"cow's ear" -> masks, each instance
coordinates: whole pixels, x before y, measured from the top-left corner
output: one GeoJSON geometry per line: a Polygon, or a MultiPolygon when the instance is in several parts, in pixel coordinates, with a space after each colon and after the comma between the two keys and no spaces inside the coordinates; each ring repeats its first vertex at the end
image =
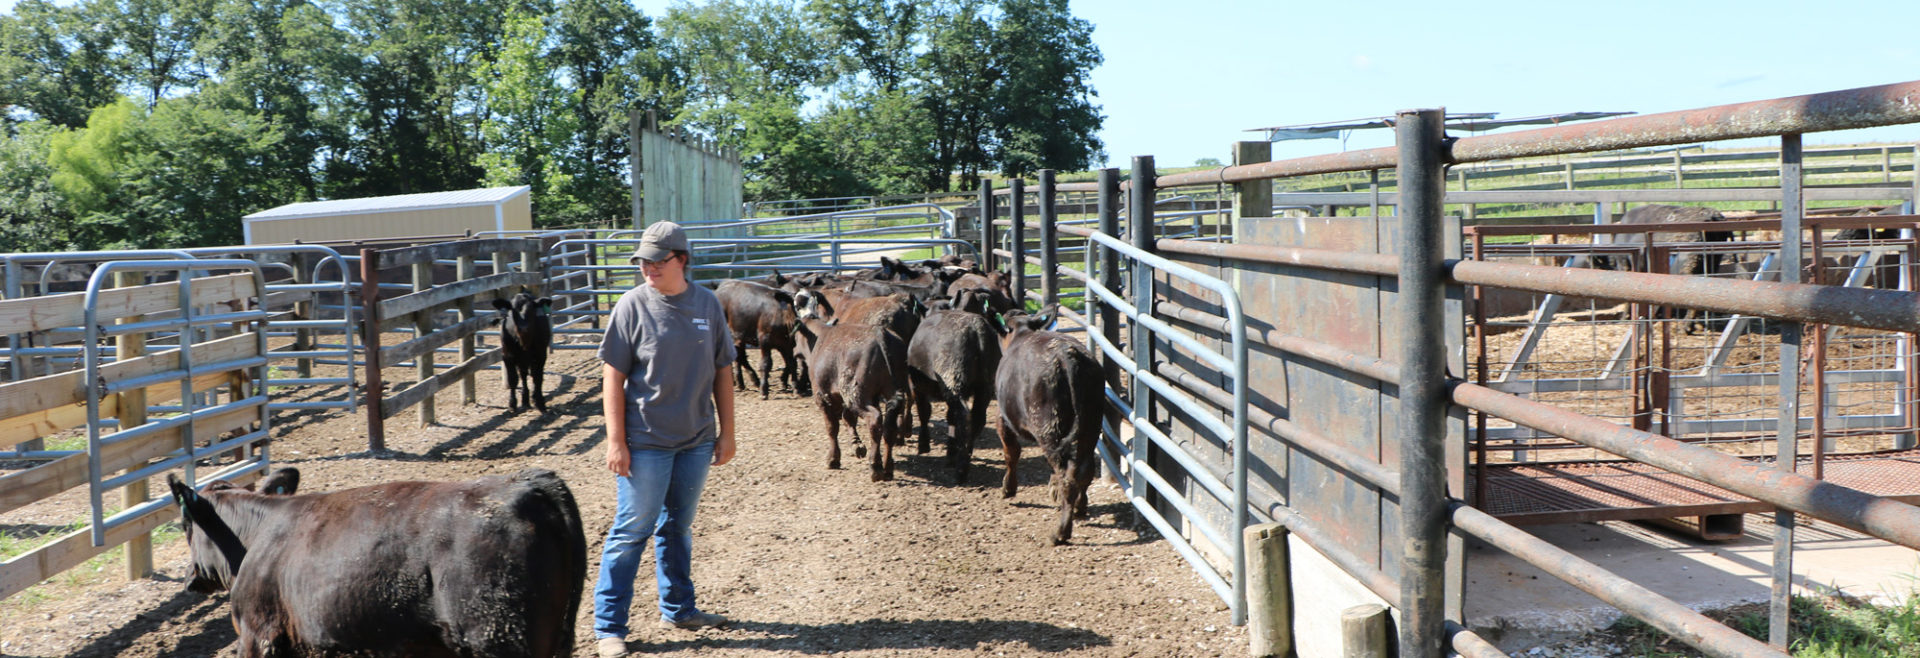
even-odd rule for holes
{"type": "Polygon", "coordinates": [[[275,470],[260,482],[259,486],[261,492],[270,495],[292,495],[297,491],[300,479],[300,473],[296,468],[286,467],[275,470]]]}
{"type": "Polygon", "coordinates": [[[773,296],[777,302],[787,306],[792,306],[796,303],[794,297],[786,291],[777,289],[773,291],[773,296]]]}
{"type": "Polygon", "coordinates": [[[496,298],[492,302],[492,306],[497,309],[504,310],[512,310],[512,303],[504,299],[496,298]]]}
{"type": "Polygon", "coordinates": [[[789,280],[779,272],[775,270],[768,279],[771,286],[776,287],[781,287],[789,280]]]}
{"type": "Polygon", "coordinates": [[[549,297],[540,297],[535,303],[544,310],[551,310],[552,299],[549,297]]]}
{"type": "Polygon", "coordinates": [[[183,523],[190,525],[193,521],[190,510],[193,503],[199,500],[198,494],[189,486],[179,479],[176,475],[170,473],[166,476],[171,495],[181,515],[183,523]]]}

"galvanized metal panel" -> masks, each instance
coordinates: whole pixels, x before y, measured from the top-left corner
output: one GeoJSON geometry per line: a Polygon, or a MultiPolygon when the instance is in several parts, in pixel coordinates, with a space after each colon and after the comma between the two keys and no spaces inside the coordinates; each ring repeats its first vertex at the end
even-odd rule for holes
{"type": "MultiPolygon", "coordinates": [[[[1163,397],[1155,397],[1156,417],[1165,419],[1170,427],[1169,435],[1190,453],[1219,473],[1230,473],[1232,465],[1231,437],[1220,437],[1183,412],[1166,404],[1163,397]]],[[[1218,295],[1193,282],[1156,272],[1156,299],[1224,317],[1226,313],[1218,302],[1218,295]]],[[[1155,339],[1155,353],[1157,357],[1215,387],[1230,390],[1231,373],[1222,373],[1166,339],[1155,339]]],[[[1169,482],[1181,487],[1187,499],[1207,517],[1203,520],[1217,528],[1231,528],[1232,519],[1230,506],[1214,498],[1205,488],[1176,472],[1162,472],[1169,482]]],[[[1187,333],[1216,354],[1229,354],[1231,339],[1209,329],[1190,326],[1187,333]]],[[[1179,256],[1171,258],[1209,276],[1221,279],[1220,259],[1194,256],[1179,256]]],[[[1231,412],[1210,404],[1198,393],[1191,398],[1208,409],[1216,410],[1214,419],[1230,418],[1231,412]]],[[[1208,543],[1198,532],[1189,532],[1189,538],[1197,544],[1208,543]]],[[[1227,555],[1232,547],[1222,546],[1213,555],[1218,558],[1227,555]]],[[[1170,519],[1178,518],[1178,512],[1168,507],[1165,511],[1170,519]]]]}

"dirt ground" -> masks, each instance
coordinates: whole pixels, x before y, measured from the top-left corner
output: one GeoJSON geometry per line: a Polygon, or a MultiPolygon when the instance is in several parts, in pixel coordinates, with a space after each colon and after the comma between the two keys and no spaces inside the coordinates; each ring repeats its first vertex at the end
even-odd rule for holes
{"type": "MultiPolygon", "coordinates": [[[[1056,548],[1046,542],[1055,516],[1046,492],[1047,466],[1034,449],[1018,464],[1022,487],[1014,500],[1001,499],[997,485],[1004,471],[997,442],[988,431],[977,437],[971,482],[957,486],[943,465],[944,448],[916,456],[911,443],[900,456],[895,482],[874,483],[849,451],[846,469],[827,470],[823,422],[811,402],[777,391],[771,401],[744,392],[739,398],[739,457],[712,472],[695,526],[695,573],[701,607],[733,618],[731,628],[700,631],[663,630],[641,622],[655,617],[649,556],[638,585],[632,648],[646,654],[769,656],[948,656],[963,655],[1214,656],[1246,654],[1246,628],[1231,626],[1225,605],[1149,526],[1134,527],[1132,513],[1116,486],[1101,480],[1090,493],[1091,518],[1076,527],[1073,544],[1056,548]]],[[[367,453],[363,414],[301,412],[278,415],[272,454],[277,464],[301,468],[304,491],[328,491],[394,480],[455,480],[536,467],[553,469],[566,478],[581,506],[589,541],[589,590],[614,505],[612,477],[604,470],[597,362],[588,350],[557,351],[548,368],[549,413],[507,413],[500,375],[482,374],[479,405],[460,406],[458,390],[439,394],[437,425],[422,428],[411,410],[388,422],[388,454],[367,453]]],[[[82,567],[0,602],[0,656],[233,656],[235,640],[224,595],[209,597],[185,591],[186,543],[177,539],[156,546],[156,576],[128,583],[117,561],[82,567]]],[[[84,490],[0,518],[0,529],[19,535],[84,516],[84,490]]],[[[575,655],[593,656],[589,601],[582,601],[575,655]]]]}

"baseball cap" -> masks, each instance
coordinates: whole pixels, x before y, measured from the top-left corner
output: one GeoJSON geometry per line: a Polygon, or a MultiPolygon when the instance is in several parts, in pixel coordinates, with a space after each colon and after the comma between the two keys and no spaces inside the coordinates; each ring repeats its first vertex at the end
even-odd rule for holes
{"type": "Polygon", "coordinates": [[[662,221],[649,226],[644,232],[639,246],[629,260],[636,265],[644,261],[659,261],[670,257],[674,251],[690,251],[688,240],[684,230],[676,222],[662,221]]]}

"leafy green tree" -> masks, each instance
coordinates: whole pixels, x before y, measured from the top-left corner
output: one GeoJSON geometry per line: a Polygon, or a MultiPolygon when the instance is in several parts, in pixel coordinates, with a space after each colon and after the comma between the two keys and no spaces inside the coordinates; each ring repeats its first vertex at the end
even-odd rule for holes
{"type": "Polygon", "coordinates": [[[205,76],[197,67],[195,44],[206,32],[213,9],[213,0],[96,0],[111,8],[107,25],[117,43],[116,56],[122,61],[121,68],[129,74],[129,84],[138,86],[147,99],[147,107],[152,110],[170,89],[189,86],[205,76]]]}
{"type": "Polygon", "coordinates": [[[284,202],[312,200],[322,197],[322,173],[333,159],[344,157],[355,104],[349,100],[350,74],[358,66],[347,50],[348,35],[334,25],[333,17],[319,6],[300,0],[218,0],[200,50],[214,81],[201,86],[200,92],[222,107],[256,114],[278,126],[284,135],[272,160],[272,168],[294,182],[296,193],[284,202]]]}
{"type": "Polygon", "coordinates": [[[207,106],[192,98],[165,99],[149,114],[128,98],[93,112],[85,128],[52,134],[47,140],[50,181],[74,216],[70,243],[80,249],[157,248],[238,244],[241,240],[240,217],[285,194],[264,166],[280,136],[273,126],[249,114],[207,106]]]}
{"type": "Polygon", "coordinates": [[[624,216],[629,212],[628,159],[630,152],[627,133],[628,111],[654,111],[669,117],[676,113],[683,99],[677,92],[682,85],[679,71],[664,52],[649,19],[623,0],[564,0],[550,19],[556,42],[546,59],[558,68],[562,81],[577,91],[572,111],[579,124],[571,138],[579,155],[567,162],[574,194],[589,219],[624,216]]]}
{"type": "Polygon", "coordinates": [[[762,119],[783,115],[788,108],[799,108],[811,93],[828,81],[829,45],[796,8],[789,4],[767,0],[719,0],[697,7],[673,5],[659,25],[669,50],[685,74],[686,107],[672,122],[711,136],[725,146],[741,146],[749,128],[745,115],[748,108],[764,104],[772,109],[760,113],[762,119]]]}
{"type": "Polygon", "coordinates": [[[501,50],[493,61],[480,65],[488,112],[481,131],[489,149],[479,157],[489,186],[524,185],[532,186],[535,220],[552,226],[593,218],[590,206],[577,197],[574,174],[589,168],[569,167],[564,163],[578,162],[575,138],[581,118],[574,112],[583,91],[563,89],[545,63],[548,37],[541,17],[517,14],[508,17],[501,50]]]}
{"type": "Polygon", "coordinates": [[[1102,56],[1091,40],[1092,24],[1072,16],[1066,0],[1000,0],[1002,15],[994,33],[994,68],[1006,73],[994,88],[994,136],[998,147],[992,159],[999,169],[1010,176],[1024,176],[1040,169],[1086,170],[1104,155],[1097,133],[1104,120],[1092,99],[1095,92],[1085,83],[1092,69],[1102,63],[1102,56]]]}
{"type": "Polygon", "coordinates": [[[929,34],[927,50],[918,61],[925,86],[924,100],[933,129],[934,168],[929,178],[937,183],[931,190],[948,191],[955,173],[971,188],[988,162],[995,95],[993,91],[1002,74],[993,67],[994,29],[984,0],[956,0],[940,4],[928,24],[929,34]]]}
{"type": "Polygon", "coordinates": [[[826,34],[841,43],[843,75],[868,75],[883,91],[892,91],[914,76],[914,56],[920,36],[919,24],[923,2],[912,0],[811,0],[806,8],[810,17],[825,28],[826,34]]]}
{"type": "Polygon", "coordinates": [[[0,137],[0,228],[0,252],[39,252],[76,250],[76,245],[71,240],[73,233],[73,216],[66,201],[52,183],[54,168],[49,158],[49,139],[65,130],[45,120],[35,120],[18,125],[13,135],[0,137]]]}
{"type": "Polygon", "coordinates": [[[1220,159],[1211,157],[1204,157],[1196,159],[1193,166],[1202,167],[1219,167],[1223,166],[1223,162],[1220,159]]]}
{"type": "Polygon", "coordinates": [[[106,24],[107,10],[99,3],[64,6],[45,0],[24,0],[15,6],[12,15],[0,16],[0,108],[18,107],[62,127],[84,126],[92,109],[114,102],[120,82],[119,64],[112,55],[114,36],[106,24]]]}
{"type": "Polygon", "coordinates": [[[860,188],[841,190],[828,196],[842,196],[874,193],[887,194],[913,194],[936,188],[945,176],[935,169],[932,145],[934,128],[922,96],[903,90],[876,90],[845,90],[815,122],[823,138],[827,140],[836,162],[852,172],[860,188]]]}

